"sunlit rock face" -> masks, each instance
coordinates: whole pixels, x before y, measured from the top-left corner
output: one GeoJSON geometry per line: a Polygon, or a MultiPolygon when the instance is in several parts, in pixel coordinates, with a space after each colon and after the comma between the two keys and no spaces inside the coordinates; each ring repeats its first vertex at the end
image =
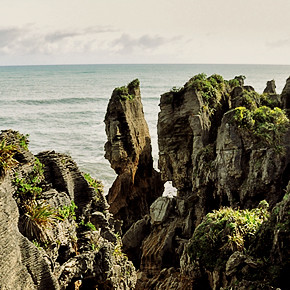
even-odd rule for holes
{"type": "Polygon", "coordinates": [[[162,195],[164,188],[159,173],[153,169],[153,162],[151,150],[151,140],[147,124],[144,117],[143,107],[141,101],[139,81],[135,80],[126,87],[118,88],[114,90],[108,105],[107,112],[105,117],[106,131],[108,140],[105,145],[106,157],[110,162],[112,167],[118,175],[109,191],[108,197],[108,201],[110,205],[110,210],[114,217],[123,221],[123,230],[125,231],[136,221],[149,212],[149,208],[152,202],[158,197],[162,195]]]}

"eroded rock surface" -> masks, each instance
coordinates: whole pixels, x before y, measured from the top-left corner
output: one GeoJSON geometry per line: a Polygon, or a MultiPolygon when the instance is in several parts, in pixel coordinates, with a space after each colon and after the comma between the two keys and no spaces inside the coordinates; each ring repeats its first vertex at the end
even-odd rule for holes
{"type": "Polygon", "coordinates": [[[0,269],[0,289],[95,289],[100,287],[104,289],[134,289],[136,282],[136,273],[133,265],[122,252],[120,238],[115,234],[114,221],[108,210],[109,206],[102,192],[102,187],[101,183],[89,176],[80,172],[76,164],[69,156],[52,151],[40,153],[36,157],[28,151],[28,141],[26,137],[14,131],[3,131],[0,137],[1,146],[0,207],[1,224],[0,253],[1,262],[0,269]]]}
{"type": "Polygon", "coordinates": [[[141,101],[139,80],[135,80],[126,87],[116,88],[113,92],[109,102],[105,119],[106,129],[108,140],[105,146],[106,153],[105,156],[110,162],[112,167],[118,175],[109,191],[108,197],[108,201],[110,205],[110,212],[113,213],[114,217],[123,221],[123,230],[125,231],[136,221],[149,212],[149,208],[152,202],[163,193],[163,183],[160,178],[160,174],[153,169],[153,163],[151,151],[151,141],[147,124],[144,118],[143,107],[141,101]]]}
{"type": "MultiPolygon", "coordinates": [[[[188,254],[188,244],[197,227],[209,211],[225,206],[252,209],[258,206],[259,202],[265,199],[270,205],[271,210],[283,198],[290,174],[289,120],[281,109],[280,96],[276,94],[274,82],[268,83],[264,95],[257,94],[253,87],[244,85],[244,77],[238,77],[230,81],[225,81],[219,76],[215,75],[208,78],[202,74],[194,77],[179,90],[175,89],[161,96],[158,125],[159,165],[163,181],[172,181],[178,192],[178,196],[171,199],[169,203],[164,198],[155,200],[150,211],[150,232],[140,245],[141,254],[137,285],[138,289],[184,289],[220,289],[220,287],[234,287],[238,276],[242,279],[239,286],[245,289],[251,286],[256,287],[260,282],[251,275],[259,266],[253,256],[242,256],[239,251],[234,256],[220,257],[224,263],[222,268],[206,268],[191,260],[188,254]],[[245,274],[241,276],[237,275],[242,267],[245,274]]],[[[280,285],[272,275],[268,282],[262,284],[267,290],[280,285]]],[[[288,90],[284,87],[283,94],[285,99],[288,90]]],[[[279,261],[279,270],[284,266],[283,262],[279,261]]],[[[133,237],[134,226],[130,230],[133,237]]],[[[282,277],[283,273],[279,272],[277,276],[282,277]]],[[[283,236],[284,243],[288,237],[283,236]]],[[[267,259],[271,256],[268,252],[267,259]]]]}

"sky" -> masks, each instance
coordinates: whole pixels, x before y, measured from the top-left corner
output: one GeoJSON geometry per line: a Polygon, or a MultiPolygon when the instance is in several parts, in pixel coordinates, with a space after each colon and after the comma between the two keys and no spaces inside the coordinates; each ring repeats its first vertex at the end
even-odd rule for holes
{"type": "Polygon", "coordinates": [[[210,63],[233,64],[290,64],[290,0],[106,0],[0,0],[0,65],[77,64],[121,63],[210,63]]]}

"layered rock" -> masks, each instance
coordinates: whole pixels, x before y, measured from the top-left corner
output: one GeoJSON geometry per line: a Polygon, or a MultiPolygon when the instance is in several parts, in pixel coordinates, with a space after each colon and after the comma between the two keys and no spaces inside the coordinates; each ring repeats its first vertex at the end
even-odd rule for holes
{"type": "Polygon", "coordinates": [[[0,207],[1,223],[0,254],[2,262],[0,266],[0,284],[3,289],[76,289],[95,289],[99,287],[103,289],[133,289],[136,282],[136,274],[133,265],[121,251],[121,241],[115,233],[114,228],[114,221],[108,210],[108,205],[102,191],[102,184],[87,175],[80,172],[77,166],[69,156],[52,151],[40,153],[35,157],[28,151],[26,138],[17,132],[11,131],[4,131],[0,136],[1,148],[0,207]]]}
{"type": "MultiPolygon", "coordinates": [[[[252,87],[243,85],[244,77],[236,78],[228,82],[216,75],[208,78],[203,74],[192,78],[182,89],[172,91],[161,96],[158,126],[159,166],[163,181],[172,181],[178,192],[178,196],[170,200],[166,198],[157,199],[151,206],[150,215],[132,226],[125,236],[137,237],[134,244],[123,237],[128,252],[136,253],[136,248],[141,247],[140,262],[137,285],[138,289],[162,289],[166,287],[170,289],[220,289],[220,287],[234,287],[237,276],[232,274],[237,264],[252,268],[253,257],[227,256],[222,268],[204,268],[188,256],[188,248],[189,240],[207,213],[224,206],[237,207],[255,210],[261,200],[267,199],[271,209],[282,199],[289,179],[290,152],[289,147],[289,119],[279,107],[281,97],[273,91],[274,83],[268,84],[267,92],[262,95],[257,94],[252,87]],[[227,276],[225,266],[229,258],[227,276]]],[[[259,283],[250,274],[243,277],[243,283],[239,284],[242,288],[259,283]]],[[[272,280],[266,285],[280,286],[272,280]]],[[[279,269],[284,266],[279,262],[279,269]]]]}
{"type": "Polygon", "coordinates": [[[281,94],[281,98],[283,110],[284,108],[288,113],[289,115],[290,107],[290,76],[287,80],[285,85],[281,94]]]}
{"type": "MultiPolygon", "coordinates": [[[[285,177],[289,169],[289,130],[282,128],[280,135],[277,123],[277,130],[268,131],[255,137],[255,132],[249,132],[250,126],[238,123],[239,113],[257,116],[262,115],[258,118],[270,118],[279,114],[286,118],[280,109],[270,109],[273,103],[272,96],[263,97],[256,93],[251,86],[238,86],[231,88],[227,83],[215,76],[207,78],[199,75],[189,81],[180,91],[167,93],[161,96],[159,119],[158,121],[159,167],[164,181],[172,180],[173,184],[177,189],[180,196],[187,195],[196,192],[198,204],[197,208],[203,208],[205,212],[196,212],[198,224],[206,211],[224,205],[248,207],[257,206],[259,200],[264,198],[272,200],[272,206],[281,198],[287,181],[285,177]],[[278,147],[285,153],[277,154],[278,147]],[[263,138],[272,138],[272,141],[263,141],[263,138]],[[274,191],[277,198],[272,198],[274,191]],[[236,107],[244,109],[238,111],[236,107]],[[265,108],[265,104],[270,104],[265,108]]],[[[253,126],[253,131],[261,129],[253,126]]],[[[256,124],[263,122],[259,119],[256,124]]],[[[285,127],[288,121],[285,118],[285,127]]]]}
{"type": "Polygon", "coordinates": [[[135,80],[126,87],[117,88],[113,92],[109,102],[105,118],[106,132],[108,140],[105,145],[106,157],[110,162],[112,167],[118,175],[109,191],[108,197],[108,201],[110,205],[110,212],[113,213],[114,217],[123,221],[123,230],[125,231],[137,220],[141,218],[149,212],[150,204],[159,196],[163,193],[163,183],[160,178],[160,174],[153,169],[153,162],[151,152],[151,141],[147,124],[144,118],[143,107],[141,101],[139,80],[135,80]]]}

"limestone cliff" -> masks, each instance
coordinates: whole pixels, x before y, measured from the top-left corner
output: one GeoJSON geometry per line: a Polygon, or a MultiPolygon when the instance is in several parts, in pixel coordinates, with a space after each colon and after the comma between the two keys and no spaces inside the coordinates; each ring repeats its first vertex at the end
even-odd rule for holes
{"type": "Polygon", "coordinates": [[[0,249],[0,289],[95,289],[99,287],[103,289],[133,289],[136,282],[136,274],[133,265],[121,251],[121,241],[114,231],[114,221],[108,210],[108,205],[102,191],[102,184],[87,174],[81,173],[77,166],[69,156],[52,152],[43,152],[35,156],[28,151],[28,139],[17,132],[9,130],[1,133],[0,138],[0,206],[1,226],[0,249]]]}
{"type": "Polygon", "coordinates": [[[268,84],[264,94],[260,95],[250,86],[245,86],[243,75],[226,82],[221,76],[215,75],[210,77],[200,74],[192,78],[180,89],[175,89],[161,96],[158,124],[159,166],[163,182],[172,181],[178,192],[176,197],[171,199],[164,197],[158,199],[150,206],[150,214],[132,225],[123,238],[124,248],[127,253],[136,253],[136,249],[142,248],[135,264],[139,268],[137,289],[221,289],[221,287],[235,287],[232,289],[247,289],[252,286],[258,289],[273,289],[284,285],[285,271],[289,265],[284,260],[290,258],[283,243],[287,244],[288,234],[281,235],[278,244],[274,237],[278,235],[278,229],[260,235],[257,230],[269,218],[269,212],[263,208],[263,204],[269,204],[269,210],[274,209],[269,219],[273,221],[278,216],[286,226],[289,215],[282,206],[274,206],[284,198],[288,201],[288,195],[284,197],[286,188],[290,177],[289,119],[281,108],[287,109],[287,95],[288,80],[281,96],[276,93],[273,81],[268,84]],[[247,256],[242,256],[245,251],[249,251],[250,245],[261,244],[267,234],[271,237],[267,242],[269,250],[260,263],[254,250],[247,256]],[[277,262],[274,276],[267,259],[273,259],[275,249],[285,256],[277,262]],[[259,269],[268,275],[264,282],[250,269],[259,269]],[[236,274],[243,268],[243,277],[236,274]]]}
{"type": "Polygon", "coordinates": [[[140,88],[138,80],[134,80],[126,87],[116,88],[113,92],[109,102],[105,118],[106,132],[108,140],[105,145],[106,157],[110,162],[112,167],[118,175],[109,191],[108,200],[110,207],[110,212],[113,213],[114,217],[123,221],[123,230],[127,230],[132,224],[149,212],[150,204],[159,196],[163,193],[163,183],[160,178],[160,174],[153,169],[153,162],[151,152],[151,141],[147,124],[145,120],[141,100],[140,88]]]}

